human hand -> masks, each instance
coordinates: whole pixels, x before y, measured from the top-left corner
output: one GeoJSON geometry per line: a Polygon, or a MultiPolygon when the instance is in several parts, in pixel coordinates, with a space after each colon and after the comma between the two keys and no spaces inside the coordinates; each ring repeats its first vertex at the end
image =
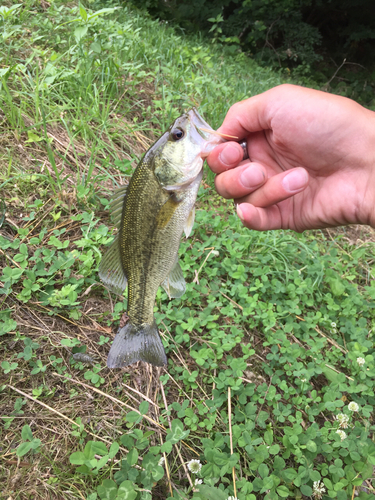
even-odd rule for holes
{"type": "Polygon", "coordinates": [[[249,156],[249,160],[241,162],[243,151],[239,143],[229,142],[216,146],[206,159],[210,167],[216,174],[215,185],[217,190],[223,197],[235,199],[238,214],[245,226],[258,230],[289,228],[299,232],[306,230],[357,223],[375,225],[375,113],[364,108],[350,99],[293,85],[281,85],[261,94],[231,106],[219,132],[236,136],[240,139],[246,138],[249,156]]]}

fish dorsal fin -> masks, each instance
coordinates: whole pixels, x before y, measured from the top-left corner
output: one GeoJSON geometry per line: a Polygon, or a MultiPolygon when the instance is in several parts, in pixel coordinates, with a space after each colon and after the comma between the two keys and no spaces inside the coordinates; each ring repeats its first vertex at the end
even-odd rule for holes
{"type": "Polygon", "coordinates": [[[110,200],[109,207],[112,220],[114,224],[118,227],[120,227],[121,217],[124,202],[128,185],[124,185],[119,188],[115,190],[110,200]]]}
{"type": "Polygon", "coordinates": [[[195,216],[195,208],[194,205],[184,226],[184,230],[186,238],[188,238],[191,233],[194,224],[195,216]]]}
{"type": "Polygon", "coordinates": [[[183,275],[182,270],[178,261],[178,255],[176,257],[174,265],[166,279],[161,284],[170,298],[179,298],[185,293],[186,287],[186,283],[183,275]]]}
{"type": "Polygon", "coordinates": [[[109,289],[120,296],[125,289],[127,284],[127,279],[123,270],[121,262],[119,239],[117,236],[103,257],[99,267],[99,276],[109,289]]]}

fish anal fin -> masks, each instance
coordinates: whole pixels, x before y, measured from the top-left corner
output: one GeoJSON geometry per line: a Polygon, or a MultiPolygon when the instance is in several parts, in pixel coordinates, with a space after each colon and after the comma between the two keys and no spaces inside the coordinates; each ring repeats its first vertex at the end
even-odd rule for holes
{"type": "Polygon", "coordinates": [[[179,298],[185,293],[186,287],[186,283],[177,257],[175,261],[174,265],[166,279],[161,284],[167,293],[170,298],[179,298]]]}
{"type": "Polygon", "coordinates": [[[99,267],[99,277],[111,291],[120,295],[126,289],[127,281],[121,262],[119,240],[117,236],[103,257],[99,267]]]}

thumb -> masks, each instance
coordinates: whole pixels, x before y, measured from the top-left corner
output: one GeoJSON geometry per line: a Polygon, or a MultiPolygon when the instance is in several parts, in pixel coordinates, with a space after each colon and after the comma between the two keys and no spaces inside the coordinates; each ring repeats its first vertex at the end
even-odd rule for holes
{"type": "Polygon", "coordinates": [[[250,133],[264,130],[271,129],[271,117],[270,106],[273,89],[272,89],[263,93],[232,105],[227,114],[221,126],[217,131],[221,133],[235,136],[242,139],[250,133]]]}
{"type": "Polygon", "coordinates": [[[309,95],[311,91],[295,85],[288,84],[284,84],[273,88],[265,92],[235,104],[230,108],[221,127],[217,130],[224,134],[233,135],[241,139],[245,137],[250,133],[266,130],[273,130],[272,123],[276,111],[280,108],[289,103],[293,103],[297,98],[299,99],[303,96],[309,95]]]}

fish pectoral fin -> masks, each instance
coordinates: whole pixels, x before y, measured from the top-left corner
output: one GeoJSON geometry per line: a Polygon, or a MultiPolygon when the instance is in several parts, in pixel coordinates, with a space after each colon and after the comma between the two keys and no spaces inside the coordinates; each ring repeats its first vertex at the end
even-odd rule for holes
{"type": "Polygon", "coordinates": [[[168,199],[162,206],[159,211],[156,217],[156,224],[159,229],[165,228],[173,216],[177,208],[181,201],[176,193],[173,192],[168,199]]]}
{"type": "Polygon", "coordinates": [[[185,293],[186,287],[186,283],[183,275],[182,270],[178,261],[178,256],[177,256],[173,267],[166,279],[161,284],[170,298],[179,298],[185,293]]]}
{"type": "Polygon", "coordinates": [[[115,190],[112,196],[110,201],[109,208],[112,220],[115,226],[119,227],[121,222],[121,216],[128,186],[129,185],[124,185],[119,188],[115,190]]]}
{"type": "Polygon", "coordinates": [[[186,238],[188,238],[191,233],[194,224],[195,216],[195,208],[194,205],[184,226],[184,230],[186,238]]]}
{"type": "Polygon", "coordinates": [[[125,290],[127,283],[127,279],[123,270],[121,262],[119,240],[117,236],[102,259],[99,268],[99,277],[111,291],[120,295],[125,290]]]}

